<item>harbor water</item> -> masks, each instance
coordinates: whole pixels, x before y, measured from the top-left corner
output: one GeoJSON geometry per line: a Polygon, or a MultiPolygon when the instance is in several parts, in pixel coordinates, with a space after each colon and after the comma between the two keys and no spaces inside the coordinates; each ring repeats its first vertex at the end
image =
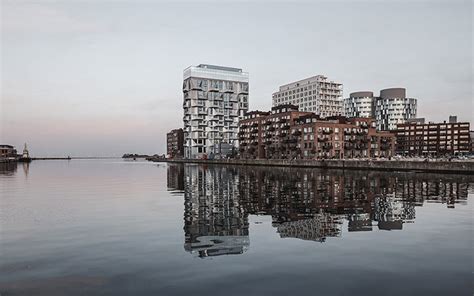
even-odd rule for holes
{"type": "Polygon", "coordinates": [[[0,295],[314,295],[473,295],[473,224],[474,176],[455,174],[326,170],[310,168],[290,168],[188,164],[172,164],[116,159],[94,160],[53,160],[0,164],[0,295]]]}

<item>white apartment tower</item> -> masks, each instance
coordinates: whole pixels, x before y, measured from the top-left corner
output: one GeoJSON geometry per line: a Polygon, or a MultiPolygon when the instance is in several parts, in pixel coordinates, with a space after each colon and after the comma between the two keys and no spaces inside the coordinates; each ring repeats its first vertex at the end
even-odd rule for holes
{"type": "Polygon", "coordinates": [[[362,91],[356,92],[350,94],[349,98],[344,99],[344,115],[347,117],[364,117],[368,118],[370,117],[374,117],[374,99],[373,92],[367,91],[362,91]]]}
{"type": "Polygon", "coordinates": [[[388,89],[384,89],[380,91],[380,96],[374,102],[374,112],[378,131],[379,130],[393,130],[397,128],[397,124],[405,123],[409,119],[417,118],[417,98],[406,98],[406,88],[390,88],[388,89]]]}
{"type": "Polygon", "coordinates": [[[200,158],[206,156],[228,153],[233,147],[238,148],[238,123],[248,109],[249,75],[241,69],[228,67],[202,64],[186,68],[183,73],[184,147],[185,158],[200,158]]]}
{"type": "Polygon", "coordinates": [[[292,104],[298,106],[300,111],[308,111],[316,113],[322,117],[337,116],[343,114],[343,101],[342,97],[343,89],[343,84],[328,80],[324,75],[318,75],[305,79],[280,86],[278,91],[273,94],[273,107],[284,104],[292,104]]]}
{"type": "Polygon", "coordinates": [[[380,91],[380,97],[373,97],[373,92],[367,91],[363,91],[351,93],[349,97],[344,100],[344,112],[346,117],[372,117],[376,119],[377,130],[384,131],[396,129],[397,124],[405,123],[407,120],[416,118],[417,112],[417,98],[406,98],[406,88],[388,88],[380,91]]]}

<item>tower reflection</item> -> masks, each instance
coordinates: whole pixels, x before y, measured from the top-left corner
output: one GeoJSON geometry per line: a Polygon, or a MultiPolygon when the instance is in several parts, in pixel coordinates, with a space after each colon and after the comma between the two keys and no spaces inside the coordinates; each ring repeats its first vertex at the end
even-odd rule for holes
{"type": "Polygon", "coordinates": [[[322,242],[328,238],[341,236],[346,226],[348,232],[371,231],[375,228],[379,230],[402,230],[405,223],[414,223],[416,215],[415,208],[425,203],[441,203],[450,208],[467,203],[468,191],[474,181],[473,176],[457,175],[359,171],[325,170],[294,168],[281,168],[181,165],[169,164],[168,180],[183,180],[185,205],[184,221],[185,243],[185,250],[195,253],[202,257],[226,254],[241,254],[249,247],[249,215],[268,215],[272,217],[272,223],[281,238],[294,238],[322,242]]]}
{"type": "Polygon", "coordinates": [[[196,166],[184,166],[184,188],[185,210],[184,218],[185,244],[185,250],[193,253],[197,253],[199,257],[215,256],[227,254],[240,254],[246,251],[249,245],[248,228],[248,215],[240,202],[238,188],[239,176],[237,170],[216,167],[212,169],[196,166]]]}

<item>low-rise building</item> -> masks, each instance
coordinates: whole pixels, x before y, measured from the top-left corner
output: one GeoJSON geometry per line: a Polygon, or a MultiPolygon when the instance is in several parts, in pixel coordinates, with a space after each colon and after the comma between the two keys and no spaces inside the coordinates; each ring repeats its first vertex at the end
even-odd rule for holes
{"type": "Polygon", "coordinates": [[[397,125],[396,134],[397,142],[397,146],[396,150],[398,154],[409,156],[432,156],[437,157],[449,155],[464,154],[469,153],[471,149],[470,144],[470,135],[469,131],[470,127],[470,122],[455,122],[451,120],[453,122],[434,123],[432,122],[424,124],[413,122],[409,122],[397,125]]]}
{"type": "Polygon", "coordinates": [[[17,156],[17,151],[14,146],[10,145],[0,145],[0,158],[16,158],[17,156]]]}
{"type": "Polygon", "coordinates": [[[298,107],[293,105],[283,105],[273,107],[271,113],[258,111],[249,112],[240,123],[240,157],[246,159],[291,159],[344,158],[389,157],[394,156],[395,146],[395,134],[388,132],[378,132],[375,128],[375,120],[371,118],[348,118],[341,116],[322,118],[314,113],[298,111],[298,107]]]}
{"type": "Polygon", "coordinates": [[[169,158],[182,158],[184,155],[184,134],[183,129],[179,128],[180,129],[175,129],[167,133],[167,154],[169,158]]]}
{"type": "Polygon", "coordinates": [[[471,131],[469,132],[470,136],[470,150],[471,148],[470,152],[473,153],[474,153],[474,131],[471,131]]]}
{"type": "Polygon", "coordinates": [[[395,137],[393,133],[387,132],[378,132],[375,128],[375,120],[372,118],[361,118],[331,117],[324,120],[314,115],[301,117],[291,131],[292,135],[296,135],[296,151],[302,155],[295,155],[295,158],[313,159],[314,158],[334,158],[339,159],[377,157],[390,157],[394,155],[395,147],[395,137]]]}
{"type": "Polygon", "coordinates": [[[269,113],[260,112],[257,117],[255,112],[249,112],[249,117],[240,121],[239,126],[240,133],[239,138],[240,152],[241,158],[255,159],[256,158],[271,158],[276,159],[287,158],[289,143],[284,141],[288,134],[290,128],[296,119],[302,116],[312,114],[309,112],[304,112],[298,111],[298,106],[288,104],[273,107],[269,113]],[[256,115],[256,119],[251,117],[256,115]]]}

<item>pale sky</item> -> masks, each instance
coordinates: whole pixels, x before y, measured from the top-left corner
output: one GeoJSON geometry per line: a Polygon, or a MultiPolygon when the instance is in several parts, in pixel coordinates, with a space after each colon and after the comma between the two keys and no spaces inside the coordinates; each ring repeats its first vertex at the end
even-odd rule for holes
{"type": "Polygon", "coordinates": [[[242,1],[172,2],[150,1],[1,1],[1,60],[0,143],[12,144],[21,149],[24,142],[28,142],[32,156],[119,156],[125,153],[165,153],[166,131],[182,126],[182,70],[188,66],[203,63],[242,68],[250,74],[250,109],[268,110],[271,106],[271,96],[280,85],[319,74],[344,84],[344,97],[355,91],[372,90],[377,95],[380,89],[391,87],[407,87],[407,96],[418,98],[418,116],[433,121],[447,120],[449,115],[458,115],[458,120],[473,121],[473,62],[472,57],[473,27],[473,6],[471,1],[323,1],[301,2],[242,1]]]}

